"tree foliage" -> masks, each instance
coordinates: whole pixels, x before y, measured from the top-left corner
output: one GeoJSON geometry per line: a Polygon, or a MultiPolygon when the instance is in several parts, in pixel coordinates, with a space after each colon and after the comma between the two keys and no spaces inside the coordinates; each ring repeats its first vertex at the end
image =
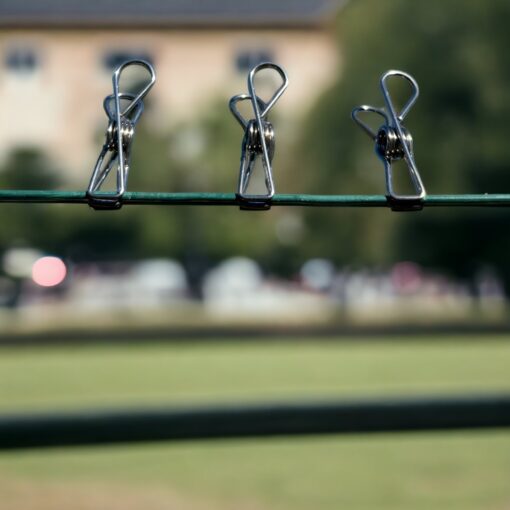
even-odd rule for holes
{"type": "MultiPolygon", "coordinates": [[[[351,3],[339,14],[338,35],[344,55],[344,65],[336,83],[322,98],[305,126],[298,159],[303,167],[316,169],[306,183],[312,192],[363,193],[384,193],[383,168],[375,156],[369,138],[351,122],[350,112],[354,106],[365,104],[384,105],[378,84],[380,75],[387,69],[401,69],[412,74],[422,86],[420,98],[405,121],[414,138],[417,163],[429,194],[507,192],[510,188],[510,174],[507,170],[510,154],[508,119],[510,111],[510,63],[508,25],[510,18],[510,3],[504,0],[485,2],[474,0],[445,2],[438,0],[424,2],[359,0],[351,3]]],[[[368,210],[349,212],[314,211],[307,215],[311,249],[333,256],[338,262],[380,264],[403,258],[466,276],[486,265],[495,267],[510,282],[510,269],[505,262],[510,254],[503,236],[502,226],[509,223],[510,215],[505,209],[485,211],[473,209],[427,210],[421,213],[398,214],[368,210]],[[329,243],[327,233],[334,234],[337,242],[329,243]]],[[[400,90],[400,105],[405,97],[400,90]]]]}

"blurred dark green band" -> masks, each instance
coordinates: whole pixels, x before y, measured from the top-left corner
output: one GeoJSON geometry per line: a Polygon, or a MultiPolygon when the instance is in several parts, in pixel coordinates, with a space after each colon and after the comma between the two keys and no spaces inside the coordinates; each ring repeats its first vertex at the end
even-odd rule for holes
{"type": "Polygon", "coordinates": [[[279,436],[417,431],[501,428],[510,426],[510,394],[469,397],[413,398],[386,400],[329,402],[310,402],[190,408],[144,409],[121,411],[91,411],[59,414],[22,415],[0,416],[0,449],[15,449],[142,442],[196,440],[279,436]]]}
{"type": "MultiPolygon", "coordinates": [[[[122,200],[123,204],[130,205],[182,205],[237,206],[241,205],[239,200],[234,193],[174,193],[152,192],[126,192],[122,200]]],[[[306,206],[329,207],[388,207],[392,205],[384,195],[319,195],[297,194],[280,194],[273,197],[271,204],[275,206],[306,206]]],[[[0,190],[0,202],[23,203],[76,203],[80,204],[89,203],[85,191],[9,190],[0,190]]],[[[424,207],[459,206],[474,206],[483,207],[510,206],[510,194],[468,194],[466,195],[429,195],[421,202],[424,207]]],[[[108,197],[108,193],[104,193],[104,197],[108,197]]]]}

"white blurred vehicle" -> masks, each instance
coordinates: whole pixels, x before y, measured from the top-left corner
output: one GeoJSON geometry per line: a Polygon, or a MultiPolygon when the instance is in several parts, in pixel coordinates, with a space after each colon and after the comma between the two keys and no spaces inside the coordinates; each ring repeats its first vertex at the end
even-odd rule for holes
{"type": "Polygon", "coordinates": [[[248,319],[279,321],[287,323],[291,321],[297,322],[308,321],[312,318],[317,318],[330,311],[330,304],[327,297],[306,291],[299,286],[288,282],[266,280],[256,262],[246,258],[236,257],[225,261],[208,273],[204,281],[203,292],[205,309],[211,315],[223,319],[235,319],[244,320],[248,319]]]}
{"type": "Polygon", "coordinates": [[[139,262],[118,271],[106,271],[99,266],[92,270],[84,271],[77,267],[69,293],[68,298],[74,305],[82,307],[107,309],[136,307],[151,308],[163,306],[187,298],[188,290],[188,285],[185,271],[181,264],[171,259],[155,259],[139,262]]]}

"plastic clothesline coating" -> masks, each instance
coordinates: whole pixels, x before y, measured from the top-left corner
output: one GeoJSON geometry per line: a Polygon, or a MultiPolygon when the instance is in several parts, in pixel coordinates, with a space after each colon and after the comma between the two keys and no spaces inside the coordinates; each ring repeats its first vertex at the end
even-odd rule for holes
{"type": "MultiPolygon", "coordinates": [[[[122,205],[175,205],[240,206],[243,202],[233,193],[204,193],[200,192],[184,193],[154,192],[126,192],[122,198],[122,205]]],[[[394,205],[385,195],[321,195],[299,194],[276,194],[270,202],[271,206],[345,207],[382,207],[390,208],[394,205]]],[[[440,195],[427,195],[419,203],[424,207],[510,207],[510,194],[444,194],[440,195]]],[[[85,191],[24,190],[0,190],[0,203],[65,203],[88,204],[89,200],[85,191]]]]}

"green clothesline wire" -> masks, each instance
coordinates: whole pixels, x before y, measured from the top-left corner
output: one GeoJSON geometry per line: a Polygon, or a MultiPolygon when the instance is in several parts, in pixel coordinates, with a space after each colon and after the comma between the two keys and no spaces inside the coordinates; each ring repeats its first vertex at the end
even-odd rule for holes
{"type": "MultiPolygon", "coordinates": [[[[237,206],[241,204],[234,193],[177,193],[155,192],[126,192],[121,200],[124,205],[184,205],[237,206]]],[[[327,207],[388,207],[392,205],[384,195],[320,195],[298,194],[279,194],[274,196],[271,202],[271,206],[304,206],[327,207]]],[[[0,190],[0,202],[7,203],[70,203],[85,204],[89,202],[85,191],[15,190],[0,190]]],[[[510,206],[510,194],[460,194],[456,195],[427,195],[422,202],[423,207],[452,207],[459,206],[496,207],[510,206]]],[[[108,192],[103,195],[108,198],[108,192]]]]}

